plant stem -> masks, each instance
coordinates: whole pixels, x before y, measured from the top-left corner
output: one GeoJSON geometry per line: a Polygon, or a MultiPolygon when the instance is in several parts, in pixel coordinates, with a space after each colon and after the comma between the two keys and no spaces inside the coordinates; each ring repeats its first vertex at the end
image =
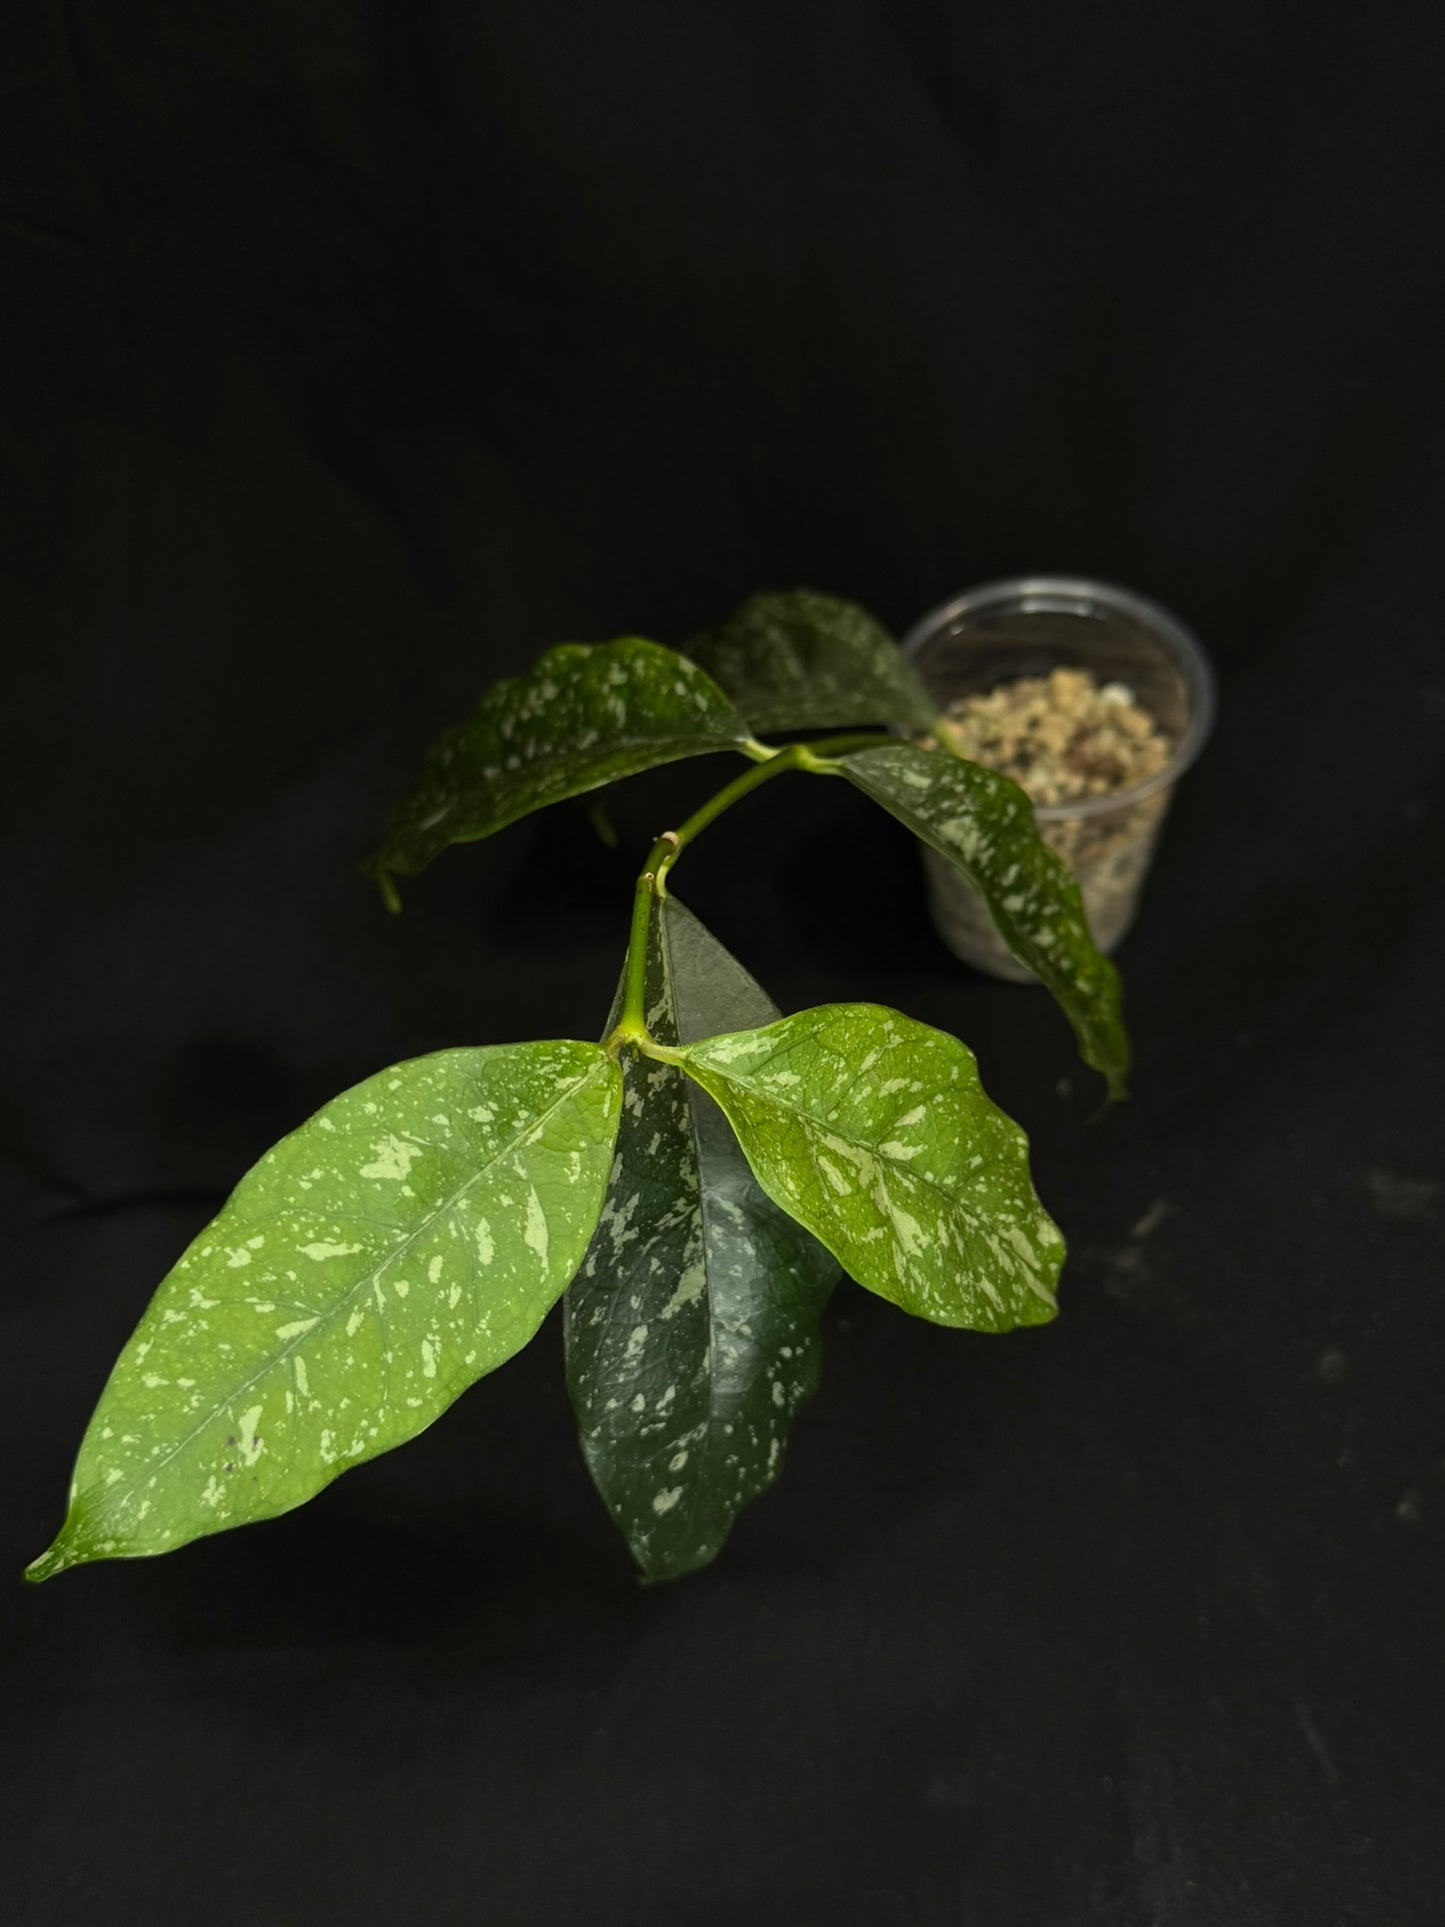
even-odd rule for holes
{"type": "Polygon", "coordinates": [[[832,775],[836,769],[829,756],[884,744],[894,739],[880,733],[852,734],[825,739],[815,743],[795,743],[771,752],[717,792],[677,829],[664,832],[653,845],[635,888],[623,1002],[620,1020],[606,1042],[614,1056],[623,1043],[629,1043],[651,1054],[662,1054],[647,1031],[645,1001],[646,957],[653,901],[666,897],[666,877],[682,850],[704,829],[742,797],[778,775],[795,770],[832,775]]]}
{"type": "Polygon", "coordinates": [[[895,739],[883,733],[854,733],[806,743],[795,743],[778,749],[717,792],[675,831],[663,834],[649,857],[648,868],[656,862],[658,894],[665,896],[665,876],[688,843],[732,804],[774,776],[796,769],[818,774],[836,773],[827,758],[854,750],[877,747],[895,739]]]}

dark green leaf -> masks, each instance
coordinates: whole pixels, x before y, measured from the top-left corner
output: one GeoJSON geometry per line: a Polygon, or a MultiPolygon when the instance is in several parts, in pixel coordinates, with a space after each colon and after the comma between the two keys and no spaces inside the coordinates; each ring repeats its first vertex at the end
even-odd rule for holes
{"type": "Polygon", "coordinates": [[[839,598],[807,590],[753,595],[720,626],[690,641],[686,650],[732,698],[758,735],[880,724],[927,728],[936,718],[937,706],[889,634],[864,608],[839,598]]]}
{"type": "Polygon", "coordinates": [[[1024,1133],[989,1101],[979,1083],[974,1058],[957,1039],[875,1005],[831,1005],[809,1010],[763,1029],[710,1038],[687,1049],[685,1066],[726,1112],[762,1188],[828,1246],[855,1280],[910,1312],[937,1323],[997,1332],[1045,1321],[1055,1315],[1054,1290],[1064,1253],[1063,1240],[1032,1191],[1024,1133]]]}
{"type": "Polygon", "coordinates": [[[1052,992],[1074,1028],[1082,1058],[1107,1078],[1112,1096],[1123,1097],[1130,1050],[1121,1016],[1118,973],[1092,942],[1077,882],[1064,862],[1041,841],[1028,797],[1012,780],[976,764],[902,743],[848,755],[840,760],[847,777],[954,864],[981,894],[1008,949],[1052,992]]]}
{"type": "MultiPolygon", "coordinates": [[[[839,1272],[831,1256],[759,1188],[725,1119],[703,1091],[672,1066],[623,1050],[624,1110],[608,1198],[593,1246],[565,1301],[569,1383],[587,1462],[642,1571],[652,1579],[676,1577],[709,1562],[721,1548],[738,1510],[775,1479],[792,1415],[817,1385],[820,1361],[819,1315],[839,1272]]],[[[674,898],[655,906],[648,958],[648,1029],[664,1045],[775,1020],[778,1012],[746,972],[674,898]]]]}
{"type": "Polygon", "coordinates": [[[347,1468],[404,1442],[429,1426],[466,1387],[520,1350],[575,1273],[599,1217],[620,1114],[621,1076],[598,1045],[550,1042],[440,1052],[384,1071],[334,1100],[262,1158],[165,1279],[115,1367],[81,1447],[67,1520],[53,1547],[29,1568],[36,1580],[91,1559],[159,1554],[204,1534],[286,1512],[311,1497],[347,1468]]]}
{"type": "Polygon", "coordinates": [[[748,726],[711,679],[687,659],[649,640],[625,638],[603,645],[563,644],[545,653],[527,675],[499,682],[485,695],[469,721],[444,735],[430,752],[418,787],[396,811],[371,868],[394,906],[393,874],[417,872],[449,845],[483,839],[530,812],[630,774],[683,758],[739,747],[749,736],[748,726]]]}

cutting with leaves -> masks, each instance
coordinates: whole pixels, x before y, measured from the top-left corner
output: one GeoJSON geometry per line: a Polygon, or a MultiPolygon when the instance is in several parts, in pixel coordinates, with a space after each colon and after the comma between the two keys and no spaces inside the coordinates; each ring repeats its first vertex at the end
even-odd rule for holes
{"type": "Polygon", "coordinates": [[[1064,1242],[1033,1191],[1024,1133],[990,1102],[965,1045],[884,1005],[841,1003],[785,1016],[669,888],[686,848],[736,801],[783,775],[838,777],[870,796],[971,880],[1012,952],[1053,995],[1112,1096],[1122,1095],[1128,1054],[1115,971],[1093,946],[1072,875],[1039,838],[1027,797],[1008,779],[918,742],[934,721],[933,704],[885,630],[855,604],[800,590],[756,597],[681,653],[638,638],[550,649],[529,674],[499,683],[433,750],[368,867],[394,909],[397,878],[546,806],[669,762],[713,753],[740,755],[746,767],[652,846],[637,880],[622,975],[602,1039],[450,1049],[391,1067],[335,1099],[264,1155],[164,1278],[112,1371],[82,1442],[62,1530],[28,1571],[36,1580],[96,1559],[146,1556],[299,1507],[344,1471],[417,1436],[472,1384],[510,1359],[563,1301],[567,1378],[586,1462],[644,1577],[671,1579],[714,1559],[741,1510],[777,1478],[792,1421],[819,1384],[823,1314],[840,1276],[931,1323],[996,1335],[1053,1318],[1064,1242]]]}

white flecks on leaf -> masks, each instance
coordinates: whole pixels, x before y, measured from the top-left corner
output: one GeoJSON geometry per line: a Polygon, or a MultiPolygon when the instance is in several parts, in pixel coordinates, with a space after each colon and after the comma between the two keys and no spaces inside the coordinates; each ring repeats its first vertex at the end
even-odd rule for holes
{"type": "Polygon", "coordinates": [[[741,745],[749,739],[749,725],[702,669],[662,646],[636,637],[598,646],[565,644],[547,652],[528,675],[499,682],[483,698],[471,719],[439,740],[412,795],[397,810],[373,866],[379,877],[418,871],[450,844],[489,836],[521,816],[620,777],[686,757],[741,745]]]}
{"type": "Polygon", "coordinates": [[[537,1255],[540,1261],[545,1263],[549,1244],[549,1236],[547,1220],[536,1191],[532,1189],[528,1195],[526,1223],[524,1231],[525,1242],[537,1255]]]}
{"type": "MultiPolygon", "coordinates": [[[[786,1426],[817,1383],[820,1311],[838,1274],[831,1256],[758,1186],[728,1125],[708,1098],[674,1066],[623,1050],[624,1111],[606,1205],[585,1266],[566,1298],[568,1379],[588,1464],[642,1571],[651,1578],[673,1577],[707,1563],[720,1549],[738,1512],[776,1477],[786,1426]],[[787,1384],[781,1404],[769,1373],[786,1357],[787,1384]]],[[[657,906],[650,934],[645,1004],[651,1034],[661,1043],[674,1045],[730,1026],[769,1023],[777,1014],[761,990],[672,896],[657,906]]]]}
{"type": "Polygon", "coordinates": [[[1107,1078],[1112,1096],[1123,1096],[1130,1051],[1121,1016],[1117,973],[1092,942],[1077,882],[1062,859],[1042,842],[1028,797],[1011,780],[974,762],[901,742],[849,754],[840,759],[842,773],[961,871],[983,900],[1008,950],[1049,989],[1073,1026],[1082,1057],[1107,1078]]]}
{"type": "Polygon", "coordinates": [[[1052,1318],[1064,1244],[1031,1189],[1024,1135],[983,1094],[972,1057],[956,1039],[875,1005],[836,1005],[801,1013],[739,1039],[724,1034],[692,1045],[683,1062],[730,1118],[759,1183],[828,1246],[857,1281],[915,1314],[940,1323],[999,1331],[1052,1318]]]}
{"type": "Polygon", "coordinates": [[[432,1422],[465,1385],[500,1364],[526,1342],[576,1271],[601,1210],[621,1106],[621,1074],[596,1044],[556,1042],[435,1053],[350,1090],[270,1152],[245,1176],[220,1214],[179,1259],[118,1361],[81,1448],[70,1512],[54,1547],[30,1568],[36,1578],[97,1557],[162,1552],[207,1532],[282,1513],[315,1494],[344,1466],[395,1447],[432,1422]]]}
{"type": "Polygon", "coordinates": [[[360,1167],[359,1176],[366,1179],[403,1181],[408,1176],[412,1165],[422,1154],[422,1146],[390,1133],[374,1144],[372,1161],[360,1167]]]}

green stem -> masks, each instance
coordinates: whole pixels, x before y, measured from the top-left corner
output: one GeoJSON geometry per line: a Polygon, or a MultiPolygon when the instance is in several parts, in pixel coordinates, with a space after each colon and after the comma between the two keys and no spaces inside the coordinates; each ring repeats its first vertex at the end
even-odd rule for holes
{"type": "Polygon", "coordinates": [[[747,794],[777,776],[797,769],[819,774],[834,774],[837,766],[828,757],[893,741],[888,735],[869,733],[834,737],[815,743],[796,743],[771,752],[717,792],[676,830],[664,832],[651,849],[635,889],[622,1012],[606,1044],[614,1056],[623,1043],[630,1043],[650,1055],[663,1056],[663,1047],[656,1045],[647,1031],[645,1001],[646,957],[653,901],[666,897],[666,877],[684,848],[722,813],[747,794]]]}
{"type": "Polygon", "coordinates": [[[607,1041],[607,1046],[616,1056],[616,1047],[623,1041],[643,1042],[647,1036],[645,1005],[646,953],[656,872],[646,868],[636,883],[629,941],[623,1006],[619,1021],[607,1041]]]}

